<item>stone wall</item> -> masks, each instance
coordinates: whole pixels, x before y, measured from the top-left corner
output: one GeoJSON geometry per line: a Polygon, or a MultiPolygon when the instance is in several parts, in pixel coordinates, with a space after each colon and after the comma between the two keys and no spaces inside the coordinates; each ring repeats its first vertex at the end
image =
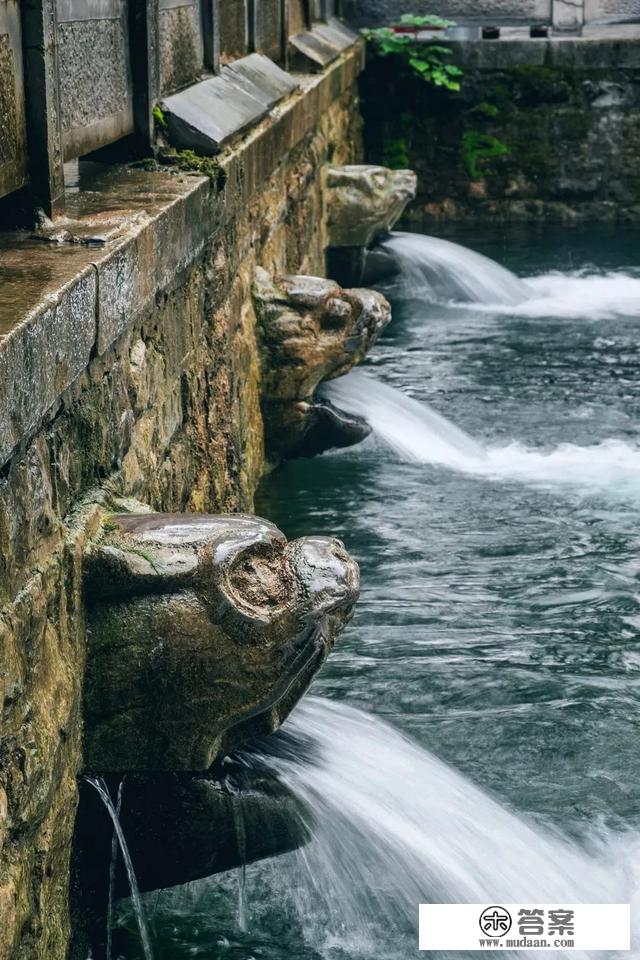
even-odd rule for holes
{"type": "Polygon", "coordinates": [[[433,14],[461,21],[483,19],[517,21],[527,21],[550,20],[552,0],[435,0],[415,0],[409,4],[404,0],[345,0],[345,14],[350,22],[362,26],[375,25],[392,22],[404,13],[433,14]]]}
{"type": "Polygon", "coordinates": [[[578,27],[584,22],[588,23],[601,20],[640,16],[640,0],[413,0],[412,4],[404,0],[345,0],[345,13],[351,22],[359,26],[370,26],[391,23],[404,13],[435,14],[464,23],[482,21],[486,23],[505,23],[509,24],[545,22],[552,23],[560,29],[578,27]]]}
{"type": "MultiPolygon", "coordinates": [[[[293,95],[242,141],[222,154],[214,177],[132,171],[115,172],[91,199],[86,227],[117,222],[112,242],[98,249],[76,246],[53,267],[50,245],[29,246],[14,253],[15,297],[0,319],[1,355],[11,358],[11,341],[28,346],[14,352],[15,365],[3,373],[0,409],[14,389],[7,425],[11,438],[2,455],[0,487],[0,928],[0,960],[63,960],[68,942],[68,865],[76,802],[76,779],[82,768],[80,716],[85,645],[81,583],[83,550],[108,492],[139,498],[158,510],[251,510],[255,487],[265,467],[259,396],[260,369],[251,294],[254,269],[322,273],[325,247],[321,171],[325,161],[348,162],[357,159],[359,138],[356,79],[363,62],[358,44],[293,95]],[[35,286],[19,279],[35,271],[38,303],[31,303],[35,286]]],[[[80,197],[75,228],[84,222],[80,197]]]]}
{"type": "Polygon", "coordinates": [[[498,41],[449,42],[454,61],[465,70],[460,93],[448,93],[426,84],[393,58],[373,59],[363,77],[361,87],[368,157],[391,166],[415,169],[419,178],[418,194],[409,214],[417,220],[495,217],[506,219],[601,219],[640,220],[640,46],[636,40],[534,40],[509,38],[498,41]]]}

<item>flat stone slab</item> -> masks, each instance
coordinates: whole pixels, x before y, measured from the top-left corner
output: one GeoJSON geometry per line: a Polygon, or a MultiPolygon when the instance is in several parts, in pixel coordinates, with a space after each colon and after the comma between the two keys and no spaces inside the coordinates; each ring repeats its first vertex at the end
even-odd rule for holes
{"type": "Polygon", "coordinates": [[[315,23],[311,30],[295,35],[289,38],[290,52],[290,60],[294,68],[301,71],[310,71],[314,72],[323,69],[357,41],[358,36],[333,17],[328,23],[315,23]]]}
{"type": "Polygon", "coordinates": [[[330,18],[327,23],[318,23],[313,26],[313,32],[325,40],[341,52],[352,46],[358,38],[358,34],[353,31],[345,25],[335,18],[330,18]]]}
{"type": "Polygon", "coordinates": [[[341,51],[318,34],[315,29],[295,35],[289,39],[290,51],[290,62],[294,69],[303,72],[314,72],[322,70],[338,57],[341,51]]]}
{"type": "Polygon", "coordinates": [[[258,53],[253,53],[222,68],[221,74],[230,78],[250,95],[261,101],[270,109],[286,96],[299,88],[299,82],[264,55],[258,53]]]}
{"type": "Polygon", "coordinates": [[[217,153],[232,136],[259,122],[268,112],[268,108],[264,103],[247,93],[227,76],[220,75],[200,82],[165,99],[162,104],[171,143],[180,149],[191,149],[206,156],[217,153]]]}
{"type": "Polygon", "coordinates": [[[179,148],[192,150],[207,155],[218,153],[229,139],[259,122],[274,105],[297,88],[298,84],[284,71],[262,54],[252,54],[222,69],[220,75],[206,79],[164,99],[162,107],[166,119],[171,143],[179,148]]]}

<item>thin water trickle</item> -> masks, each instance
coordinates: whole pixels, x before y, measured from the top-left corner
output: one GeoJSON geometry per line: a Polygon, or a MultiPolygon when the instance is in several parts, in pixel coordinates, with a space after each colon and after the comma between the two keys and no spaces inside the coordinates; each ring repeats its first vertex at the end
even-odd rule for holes
{"type": "Polygon", "coordinates": [[[237,882],[238,886],[237,903],[237,920],[239,933],[246,933],[248,928],[247,909],[247,887],[246,864],[246,827],[242,802],[241,793],[234,791],[232,795],[232,809],[235,828],[237,845],[241,863],[237,870],[237,882]]]}
{"type": "Polygon", "coordinates": [[[142,947],[145,960],[154,960],[150,937],[143,905],[133,865],[124,833],[115,807],[104,779],[100,777],[86,777],[86,781],[97,791],[111,819],[125,866],[131,894],[131,898],[138,928],[142,947]]]}
{"type": "MultiPolygon", "coordinates": [[[[119,842],[117,833],[114,827],[112,838],[109,871],[109,879],[106,932],[106,960],[112,960],[113,921],[114,917],[114,896],[115,880],[119,847],[119,842]]],[[[118,787],[115,811],[116,816],[119,821],[121,808],[124,780],[123,778],[118,787]]]]}

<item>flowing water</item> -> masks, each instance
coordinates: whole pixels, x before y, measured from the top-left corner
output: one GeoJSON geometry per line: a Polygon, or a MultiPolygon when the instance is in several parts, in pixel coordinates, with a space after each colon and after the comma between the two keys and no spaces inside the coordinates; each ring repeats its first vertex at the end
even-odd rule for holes
{"type": "Polygon", "coordinates": [[[357,447],[286,465],[266,480],[256,510],[279,524],[290,537],[312,532],[338,534],[361,564],[363,591],[356,617],[283,732],[256,750],[314,810],[314,840],[303,850],[246,868],[246,932],[237,931],[237,877],[230,873],[152,897],[160,956],[270,960],[405,960],[417,956],[417,904],[421,901],[635,901],[640,869],[640,704],[640,278],[637,233],[520,230],[492,235],[486,230],[460,241],[493,259],[493,265],[444,240],[401,235],[388,242],[406,269],[385,288],[394,305],[394,320],[364,369],[327,387],[334,402],[369,417],[375,434],[357,447]]]}
{"type": "MultiPolygon", "coordinates": [[[[119,809],[122,797],[121,782],[118,793],[117,806],[115,806],[105,782],[103,778],[86,777],[86,781],[94,788],[100,797],[108,813],[113,825],[114,835],[121,853],[125,867],[131,893],[131,900],[144,960],[154,960],[154,955],[144,909],[133,865],[124,833],[119,818],[119,809]]],[[[112,948],[112,927],[113,913],[112,886],[115,867],[114,858],[114,846],[112,843],[112,854],[109,866],[109,899],[107,949],[109,953],[112,948]]]]}

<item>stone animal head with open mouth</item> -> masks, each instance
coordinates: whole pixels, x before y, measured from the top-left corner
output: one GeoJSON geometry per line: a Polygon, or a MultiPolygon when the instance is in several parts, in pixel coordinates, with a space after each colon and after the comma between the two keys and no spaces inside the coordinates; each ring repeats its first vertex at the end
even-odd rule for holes
{"type": "Polygon", "coordinates": [[[408,202],[416,196],[417,175],[409,170],[394,170],[380,166],[364,165],[328,166],[326,177],[328,196],[327,230],[330,247],[368,247],[376,238],[388,234],[403,212],[408,202]]]}
{"type": "Polygon", "coordinates": [[[369,432],[368,425],[358,418],[350,418],[333,408],[325,401],[319,402],[315,395],[319,383],[343,375],[364,358],[390,319],[390,306],[382,294],[366,289],[343,289],[333,281],[311,276],[286,276],[273,278],[264,270],[258,268],[254,285],[254,302],[263,361],[262,404],[268,458],[273,462],[283,458],[317,453],[331,446],[343,446],[363,439],[369,432]]]}
{"type": "Polygon", "coordinates": [[[85,769],[93,772],[205,770],[220,755],[251,735],[275,730],[302,694],[350,617],[359,591],[358,567],[337,539],[310,536],[289,542],[273,524],[247,515],[141,514],[110,515],[86,556],[86,586],[89,636],[85,682],[85,769]]]}

